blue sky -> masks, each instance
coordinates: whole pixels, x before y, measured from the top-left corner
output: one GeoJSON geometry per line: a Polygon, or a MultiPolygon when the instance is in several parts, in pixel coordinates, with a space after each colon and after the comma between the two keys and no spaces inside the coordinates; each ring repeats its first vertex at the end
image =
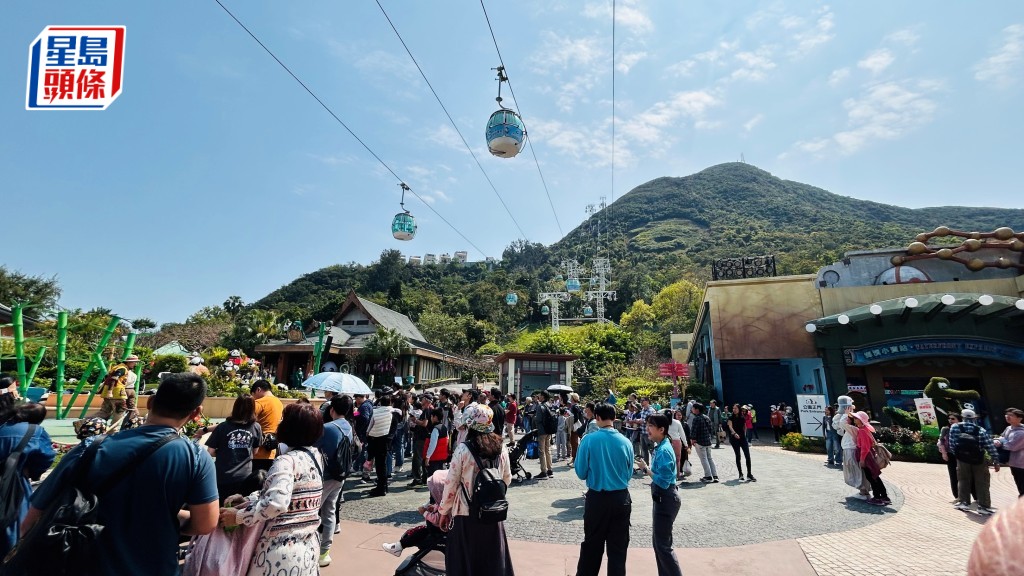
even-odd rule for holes
{"type": "MultiPolygon", "coordinates": [[[[416,240],[405,243],[391,239],[389,224],[400,203],[398,182],[296,84],[211,0],[182,3],[122,1],[18,3],[0,22],[0,193],[8,231],[2,263],[29,274],[58,274],[66,307],[106,306],[125,316],[174,321],[236,293],[249,302],[305,273],[334,263],[371,262],[387,247],[412,255],[470,250],[470,259],[495,256],[520,235],[373,1],[224,2],[395,171],[484,253],[474,249],[415,198],[406,202],[420,224],[416,240]],[[125,83],[121,98],[103,112],[25,111],[25,79],[29,43],[49,24],[127,25],[125,83]]],[[[611,3],[598,1],[527,0],[513,4],[486,1],[499,44],[564,233],[584,220],[586,204],[614,198],[655,177],[688,175],[714,164],[744,159],[779,176],[854,197],[912,207],[951,205],[1019,207],[1019,132],[1024,123],[1024,5],[1010,2],[711,2],[620,0],[617,5],[614,188],[612,184],[611,3]]],[[[495,106],[497,58],[478,1],[381,1],[529,240],[550,244],[561,237],[531,155],[498,160],[487,153],[482,130],[495,106]]]]}

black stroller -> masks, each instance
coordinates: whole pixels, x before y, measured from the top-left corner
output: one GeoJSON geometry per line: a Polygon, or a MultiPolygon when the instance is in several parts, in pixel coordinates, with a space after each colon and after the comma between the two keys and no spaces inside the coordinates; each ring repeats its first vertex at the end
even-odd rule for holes
{"type": "MultiPolygon", "coordinates": [[[[511,446],[509,453],[510,471],[516,481],[521,482],[525,479],[528,480],[532,478],[532,473],[524,469],[522,465],[522,459],[531,457],[527,452],[532,443],[536,451],[536,446],[538,434],[538,430],[531,430],[511,446]]],[[[534,459],[537,455],[531,455],[534,459]]]]}
{"type": "Polygon", "coordinates": [[[445,576],[445,568],[446,534],[435,526],[430,526],[428,535],[417,547],[417,551],[403,561],[396,570],[395,576],[445,576]]]}

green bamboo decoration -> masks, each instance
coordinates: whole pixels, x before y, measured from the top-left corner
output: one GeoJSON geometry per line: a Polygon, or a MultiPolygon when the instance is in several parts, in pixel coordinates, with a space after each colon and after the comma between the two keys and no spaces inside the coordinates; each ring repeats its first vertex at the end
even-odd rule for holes
{"type": "Polygon", "coordinates": [[[24,352],[23,304],[19,303],[14,303],[12,307],[12,321],[14,336],[15,357],[17,365],[17,373],[20,393],[23,397],[26,393],[28,385],[24,352]]]}
{"type": "MultiPolygon", "coordinates": [[[[101,385],[108,371],[101,357],[96,360],[102,369],[97,378],[96,382],[91,390],[79,418],[85,418],[87,412],[91,405],[97,391],[101,385]]],[[[129,333],[126,338],[121,360],[122,361],[131,355],[137,335],[136,333],[129,333]]]]}
{"type": "Polygon", "coordinates": [[[25,388],[31,387],[35,374],[42,359],[47,349],[46,347],[41,347],[38,352],[37,355],[32,364],[32,366],[28,373],[26,380],[27,384],[25,388]]]}
{"type": "Polygon", "coordinates": [[[61,419],[61,405],[65,380],[66,349],[67,339],[67,327],[68,315],[66,311],[62,311],[58,313],[57,324],[57,355],[56,378],[56,412],[57,419],[61,419]]]}
{"type": "Polygon", "coordinates": [[[114,316],[108,325],[105,332],[92,355],[90,361],[77,385],[75,390],[64,411],[59,416],[61,419],[66,418],[78,396],[97,365],[102,367],[102,375],[101,380],[106,374],[106,368],[102,360],[101,355],[121,320],[119,317],[114,316]]]}
{"type": "Polygon", "coordinates": [[[320,371],[321,361],[323,352],[325,332],[325,323],[320,321],[319,326],[318,340],[315,349],[315,361],[313,374],[318,374],[320,371]]]}

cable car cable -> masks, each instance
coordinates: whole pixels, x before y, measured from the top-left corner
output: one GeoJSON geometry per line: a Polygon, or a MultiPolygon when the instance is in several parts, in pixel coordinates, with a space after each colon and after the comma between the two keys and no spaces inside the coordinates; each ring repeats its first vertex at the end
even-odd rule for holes
{"type": "MultiPolygon", "coordinates": [[[[369,153],[390,173],[401,182],[405,181],[385,162],[345,123],[293,72],[247,27],[219,0],[213,0],[246,32],[311,96],[369,153]]],[[[409,191],[418,199],[433,213],[482,255],[487,256],[487,254],[468,238],[457,228],[413,190],[410,187],[409,191]]]]}
{"type": "Polygon", "coordinates": [[[437,101],[469,152],[495,194],[513,222],[516,226],[524,240],[528,240],[527,236],[516,219],[512,214],[508,206],[498,191],[465,138],[462,134],[457,125],[431,84],[420,66],[389,16],[381,4],[379,0],[375,0],[378,6],[409,56],[437,101]]]}
{"type": "MultiPolygon", "coordinates": [[[[551,209],[561,236],[564,237],[564,233],[557,215],[550,192],[543,174],[534,148],[531,139],[527,138],[527,144],[535,161],[536,166],[551,209]]],[[[506,70],[498,43],[485,6],[483,0],[479,0],[499,59],[500,66],[506,70]]],[[[513,103],[523,125],[523,130],[528,134],[525,121],[522,118],[522,114],[514,93],[510,80],[505,79],[509,86],[510,95],[512,96],[513,103]]]]}

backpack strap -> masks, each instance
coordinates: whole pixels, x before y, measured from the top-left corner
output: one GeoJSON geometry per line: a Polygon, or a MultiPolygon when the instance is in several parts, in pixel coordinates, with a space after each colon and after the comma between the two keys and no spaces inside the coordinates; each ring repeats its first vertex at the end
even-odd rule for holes
{"type": "MultiPolygon", "coordinates": [[[[485,468],[480,458],[472,450],[468,442],[462,442],[466,445],[469,452],[473,458],[478,468],[477,476],[483,472],[485,468]]],[[[472,500],[467,491],[463,482],[459,478],[459,485],[466,499],[467,505],[471,504],[472,500]]]]}
{"type": "Polygon", "coordinates": [[[318,460],[307,448],[303,447],[299,447],[294,450],[299,451],[306,453],[310,457],[314,464],[321,478],[321,481],[323,481],[324,477],[323,469],[320,464],[318,460]]]}
{"type": "Polygon", "coordinates": [[[26,432],[17,446],[10,456],[17,454],[19,460],[22,453],[31,439],[34,435],[38,425],[34,424],[29,424],[26,432]]]}
{"type": "MultiPolygon", "coordinates": [[[[172,441],[180,437],[177,433],[169,433],[140,450],[138,454],[123,465],[112,475],[103,482],[104,487],[95,492],[96,497],[101,497],[115,486],[143,461],[162,447],[172,441]]],[[[91,456],[87,462],[83,462],[86,468],[91,464],[99,445],[103,440],[94,443],[88,449],[93,451],[91,456]]],[[[84,469],[78,471],[81,476],[86,470],[84,469]]],[[[87,455],[83,455],[83,460],[86,456],[87,455]]]]}

